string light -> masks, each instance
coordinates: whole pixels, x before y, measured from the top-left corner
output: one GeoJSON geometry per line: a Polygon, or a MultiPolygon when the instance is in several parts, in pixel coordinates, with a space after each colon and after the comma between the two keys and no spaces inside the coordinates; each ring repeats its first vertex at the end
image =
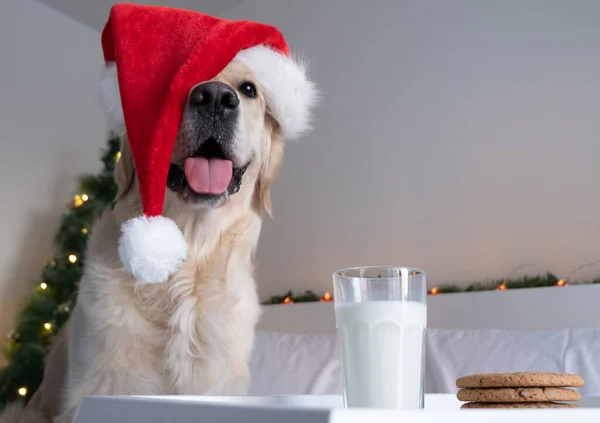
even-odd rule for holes
{"type": "Polygon", "coordinates": [[[325,301],[326,302],[334,300],[330,292],[326,292],[321,298],[321,301],[325,301]]]}
{"type": "Polygon", "coordinates": [[[73,264],[77,262],[77,258],[78,259],[76,255],[72,254],[71,253],[68,257],[69,262],[73,264]]]}
{"type": "Polygon", "coordinates": [[[42,290],[46,290],[48,287],[48,286],[45,282],[41,282],[40,285],[39,285],[42,290]]]}
{"type": "Polygon", "coordinates": [[[79,194],[74,196],[74,198],[73,203],[74,207],[79,207],[85,202],[89,200],[89,196],[85,193],[80,195],[79,194]]]}
{"type": "Polygon", "coordinates": [[[283,300],[283,304],[288,304],[293,303],[293,301],[291,297],[287,297],[283,300]]]}
{"type": "Polygon", "coordinates": [[[119,152],[121,151],[117,152],[115,157],[115,159],[116,157],[115,162],[118,162],[120,160],[121,156],[121,152],[119,152]]]}
{"type": "Polygon", "coordinates": [[[506,285],[502,284],[500,285],[495,289],[500,290],[507,290],[507,289],[506,285]]]}
{"type": "Polygon", "coordinates": [[[562,279],[560,280],[556,283],[556,286],[560,287],[567,286],[569,285],[567,281],[566,283],[566,280],[562,279]]]}
{"type": "Polygon", "coordinates": [[[26,396],[28,391],[26,387],[22,387],[18,389],[18,394],[21,396],[26,396]]]}
{"type": "Polygon", "coordinates": [[[81,233],[85,235],[86,234],[88,233],[88,229],[86,228],[82,228],[81,231],[81,233]]]}
{"type": "Polygon", "coordinates": [[[47,331],[51,331],[53,326],[52,327],[52,323],[48,322],[46,322],[45,324],[44,322],[44,327],[47,331]]]}
{"type": "Polygon", "coordinates": [[[437,287],[435,287],[433,288],[429,291],[430,296],[431,295],[435,295],[439,294],[439,289],[437,287]]]}

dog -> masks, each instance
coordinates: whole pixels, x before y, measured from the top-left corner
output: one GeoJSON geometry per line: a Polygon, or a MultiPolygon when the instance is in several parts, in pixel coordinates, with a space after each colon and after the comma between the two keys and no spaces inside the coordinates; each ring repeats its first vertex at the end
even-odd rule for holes
{"type": "Polygon", "coordinates": [[[271,113],[267,98],[251,69],[236,57],[213,79],[196,84],[189,92],[171,159],[163,214],[173,220],[181,230],[189,246],[188,257],[181,267],[165,284],[138,284],[123,267],[117,254],[121,222],[140,214],[141,206],[135,166],[127,136],[123,134],[121,152],[114,174],[118,189],[114,208],[103,213],[95,223],[87,248],[86,263],[76,305],[69,320],[60,330],[47,360],[43,382],[25,409],[13,404],[6,411],[0,422],[73,422],[84,397],[92,395],[178,394],[237,395],[245,394],[249,385],[249,365],[260,308],[254,276],[254,259],[264,213],[272,215],[270,188],[277,175],[283,160],[284,146],[281,127],[271,113]],[[218,194],[198,194],[193,188],[194,182],[187,179],[183,163],[190,157],[218,158],[232,161],[233,171],[225,192],[218,194]],[[226,97],[233,107],[231,113],[219,114],[217,102],[226,97]]]}

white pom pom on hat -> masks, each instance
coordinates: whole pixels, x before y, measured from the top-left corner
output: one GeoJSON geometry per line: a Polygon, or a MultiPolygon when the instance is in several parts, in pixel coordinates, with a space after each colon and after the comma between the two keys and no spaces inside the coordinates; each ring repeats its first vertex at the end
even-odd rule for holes
{"type": "Polygon", "coordinates": [[[126,221],[122,226],[122,236],[119,243],[118,253],[126,269],[140,281],[147,283],[154,283],[167,280],[169,276],[177,271],[186,258],[187,254],[187,244],[183,235],[173,220],[160,216],[148,217],[142,216],[126,221]]]}
{"type": "Polygon", "coordinates": [[[187,258],[188,247],[184,236],[175,222],[162,215],[170,161],[185,102],[191,88],[200,82],[212,79],[234,59],[238,59],[253,71],[264,91],[269,111],[280,125],[284,138],[289,140],[301,136],[310,126],[310,112],[317,99],[317,92],[313,84],[306,78],[306,69],[292,58],[286,41],[279,30],[269,25],[248,21],[231,21],[187,10],[131,4],[117,4],[112,7],[109,18],[102,34],[102,44],[106,67],[102,88],[109,122],[112,128],[121,131],[125,128],[135,166],[144,215],[127,220],[122,226],[118,249],[119,256],[126,270],[142,283],[163,283],[180,268],[187,258]]]}

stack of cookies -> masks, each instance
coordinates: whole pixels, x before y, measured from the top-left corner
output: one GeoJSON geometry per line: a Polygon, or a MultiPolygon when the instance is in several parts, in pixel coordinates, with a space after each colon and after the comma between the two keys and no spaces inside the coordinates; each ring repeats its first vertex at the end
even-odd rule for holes
{"type": "Polygon", "coordinates": [[[571,388],[582,387],[585,382],[579,375],[538,372],[521,372],[515,373],[477,374],[459,378],[456,383],[459,389],[457,396],[460,401],[467,402],[460,408],[573,408],[578,406],[571,403],[581,400],[580,394],[571,388]]]}

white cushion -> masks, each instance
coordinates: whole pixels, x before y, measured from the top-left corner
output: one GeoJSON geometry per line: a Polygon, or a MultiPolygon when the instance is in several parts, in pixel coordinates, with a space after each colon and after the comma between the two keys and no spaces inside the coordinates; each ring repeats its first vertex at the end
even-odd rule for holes
{"type": "Polygon", "coordinates": [[[335,335],[311,335],[270,332],[258,332],[256,336],[255,348],[251,364],[251,372],[252,378],[249,394],[254,395],[332,394],[341,394],[341,379],[339,363],[337,339],[335,335]]]}
{"type": "MultiPolygon", "coordinates": [[[[465,374],[498,372],[537,371],[578,373],[585,379],[586,385],[579,391],[584,395],[600,395],[600,329],[572,329],[544,331],[466,330],[449,330],[427,329],[427,348],[426,393],[456,393],[455,380],[465,374]]],[[[341,381],[337,339],[335,335],[315,335],[269,332],[258,332],[251,367],[252,380],[249,394],[255,395],[341,394],[341,381]]]]}
{"type": "Polygon", "coordinates": [[[430,393],[455,393],[457,389],[455,383],[457,377],[478,373],[534,371],[575,373],[581,375],[585,381],[585,386],[579,390],[584,395],[600,395],[600,329],[569,329],[546,331],[471,330],[465,331],[429,329],[427,339],[427,362],[426,391],[430,393]]]}

